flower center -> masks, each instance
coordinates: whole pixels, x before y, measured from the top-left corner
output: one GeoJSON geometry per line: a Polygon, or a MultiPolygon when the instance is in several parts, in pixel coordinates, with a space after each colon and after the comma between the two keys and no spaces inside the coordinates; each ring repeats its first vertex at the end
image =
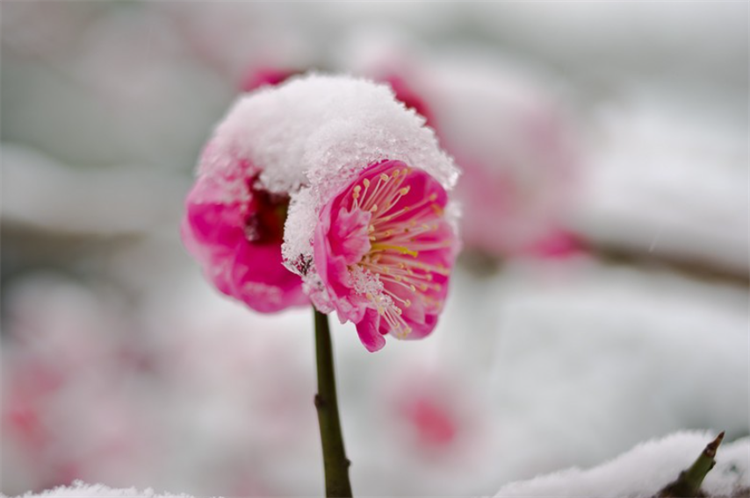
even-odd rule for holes
{"type": "Polygon", "coordinates": [[[251,196],[250,204],[245,225],[245,233],[248,240],[256,244],[280,244],[283,240],[283,230],[287,215],[290,199],[288,195],[280,194],[272,194],[265,190],[257,188],[257,176],[250,180],[249,185],[251,196]]]}
{"type": "Polygon", "coordinates": [[[441,308],[442,301],[433,296],[442,290],[442,284],[434,282],[435,274],[447,276],[450,272],[444,265],[428,263],[420,254],[450,247],[452,241],[440,239],[436,233],[442,225],[443,208],[437,203],[437,193],[418,197],[408,195],[412,189],[409,178],[413,170],[406,167],[377,175],[377,180],[365,178],[351,189],[351,210],[362,210],[371,214],[367,232],[370,243],[370,249],[359,262],[349,267],[355,282],[355,290],[366,295],[395,334],[403,338],[412,330],[401,315],[416,303],[429,309],[441,308]],[[375,276],[377,285],[357,285],[368,280],[367,275],[375,276]]]}

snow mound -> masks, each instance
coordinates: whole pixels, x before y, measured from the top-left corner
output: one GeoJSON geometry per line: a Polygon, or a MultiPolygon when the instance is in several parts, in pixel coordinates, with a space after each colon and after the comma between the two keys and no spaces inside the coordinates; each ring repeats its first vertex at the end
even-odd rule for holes
{"type": "MultiPolygon", "coordinates": [[[[650,498],[678,477],[679,473],[691,465],[714,436],[704,432],[679,432],[658,440],[653,440],[640,444],[628,452],[602,465],[586,470],[574,468],[524,481],[507,484],[496,494],[494,498],[525,497],[626,498],[650,498]]],[[[746,438],[720,446],[716,456],[716,466],[706,476],[702,488],[709,496],[729,496],[741,489],[750,487],[750,438],[746,438]]]]}
{"type": "MultiPolygon", "coordinates": [[[[62,486],[39,493],[27,493],[21,496],[24,498],[85,498],[193,498],[186,494],[158,493],[150,488],[140,491],[135,488],[126,488],[122,489],[110,488],[101,484],[88,485],[81,481],[74,481],[71,486],[62,486]]],[[[0,497],[5,497],[6,495],[0,493],[0,497]]]]}

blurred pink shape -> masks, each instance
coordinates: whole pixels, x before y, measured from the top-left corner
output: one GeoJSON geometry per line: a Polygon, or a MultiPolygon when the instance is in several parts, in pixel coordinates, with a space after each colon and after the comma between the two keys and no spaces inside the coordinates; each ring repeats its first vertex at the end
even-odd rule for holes
{"type": "Polygon", "coordinates": [[[465,472],[468,468],[479,472],[493,448],[493,423],[490,409],[484,398],[470,388],[461,380],[462,374],[449,365],[427,363],[422,359],[411,359],[407,362],[389,366],[390,372],[385,380],[398,381],[384,389],[380,401],[385,409],[383,423],[393,427],[394,443],[401,447],[401,451],[411,455],[408,459],[414,464],[430,467],[448,464],[465,472]]]}
{"type": "Polygon", "coordinates": [[[266,85],[272,86],[280,84],[292,76],[301,73],[298,70],[276,68],[270,67],[251,68],[244,77],[241,86],[241,90],[245,92],[251,91],[266,85]]]}
{"type": "Polygon", "coordinates": [[[405,401],[402,408],[404,417],[414,426],[417,437],[421,445],[429,447],[439,447],[448,445],[454,440],[459,429],[452,413],[443,406],[423,394],[421,394],[405,401]]]}
{"type": "MultiPolygon", "coordinates": [[[[502,99],[487,105],[489,122],[498,122],[498,134],[506,129],[507,137],[493,137],[492,133],[483,132],[473,138],[483,142],[481,147],[474,148],[438,125],[444,137],[446,147],[456,158],[465,171],[457,188],[457,195],[463,205],[462,234],[466,246],[497,257],[564,257],[578,251],[579,247],[561,228],[575,169],[575,156],[569,141],[567,126],[556,113],[554,106],[541,95],[508,85],[508,95],[498,96],[502,99]]],[[[498,82],[498,88],[503,88],[502,82],[498,82]]]]}
{"type": "Polygon", "coordinates": [[[9,321],[2,363],[2,399],[0,417],[4,439],[3,469],[8,490],[40,489],[70,482],[75,478],[114,479],[130,472],[147,471],[153,450],[149,436],[150,422],[133,408],[133,398],[115,387],[120,379],[134,373],[119,357],[120,350],[130,339],[129,332],[105,304],[88,291],[71,284],[45,277],[32,279],[13,288],[8,306],[9,321]],[[129,339],[122,341],[119,332],[129,339]]]}
{"type": "Polygon", "coordinates": [[[575,235],[563,229],[552,230],[547,238],[543,238],[537,241],[528,248],[527,253],[532,256],[547,259],[564,258],[585,252],[586,248],[585,244],[575,235]]]}
{"type": "Polygon", "coordinates": [[[436,133],[444,149],[454,157],[463,171],[456,190],[457,199],[462,203],[461,235],[465,248],[483,252],[493,257],[565,257],[581,249],[576,243],[557,244],[554,250],[540,249],[563,230],[567,208],[572,205],[570,197],[575,186],[579,159],[573,124],[567,118],[552,91],[524,71],[474,52],[441,56],[427,56],[425,51],[401,37],[383,32],[379,37],[354,39],[348,59],[343,62],[346,69],[390,84],[397,98],[423,116],[436,133]]]}

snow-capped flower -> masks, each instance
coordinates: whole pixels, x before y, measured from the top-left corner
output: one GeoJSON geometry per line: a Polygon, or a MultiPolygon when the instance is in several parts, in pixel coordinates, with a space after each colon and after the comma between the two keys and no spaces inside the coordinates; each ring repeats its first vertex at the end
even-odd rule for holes
{"type": "Polygon", "coordinates": [[[458,247],[456,234],[446,219],[445,210],[448,199],[445,189],[427,173],[396,160],[386,160],[370,165],[326,204],[322,210],[314,234],[314,263],[341,321],[355,322],[361,341],[369,351],[380,350],[385,344],[384,335],[389,334],[401,339],[425,337],[433,330],[447,294],[447,285],[458,247]]]}
{"type": "MultiPolygon", "coordinates": [[[[386,307],[388,314],[381,325],[375,303],[357,305],[359,315],[346,312],[346,302],[358,300],[331,284],[337,281],[328,274],[324,279],[318,267],[334,257],[313,244],[319,223],[329,223],[337,252],[345,234],[337,231],[369,216],[373,219],[390,214],[373,211],[368,214],[352,212],[353,219],[344,221],[336,197],[358,181],[377,182],[377,175],[391,175],[398,169],[400,178],[390,176],[389,195],[394,196],[404,188],[412,192],[388,201],[406,206],[415,223],[425,220],[439,229],[417,236],[420,244],[432,237],[448,246],[443,250],[418,248],[407,251],[424,251],[416,261],[426,265],[443,265],[441,272],[448,273],[456,251],[454,217],[441,215],[448,202],[446,191],[455,185],[458,174],[452,160],[439,147],[433,131],[424,126],[424,118],[397,101],[389,87],[354,78],[312,75],[292,78],[278,85],[266,85],[241,97],[218,127],[200,162],[198,181],[188,197],[182,237],[191,252],[203,264],[205,272],[221,292],[241,300],[256,310],[268,312],[307,302],[306,293],[319,311],[326,313],[341,309],[341,318],[359,324],[360,333],[367,336],[366,327],[374,327],[377,333],[365,342],[372,351],[382,347],[384,333],[421,337],[431,332],[444,299],[447,276],[427,272],[435,281],[426,293],[415,284],[421,295],[404,318],[391,318],[401,307],[386,307]],[[430,211],[416,209],[423,193],[430,211]],[[322,214],[328,208],[329,220],[322,214]]],[[[378,236],[381,232],[346,241],[346,251],[357,251],[349,245],[364,242],[362,257],[371,249],[369,236],[378,236]]],[[[372,294],[380,299],[394,299],[381,292],[372,294]]],[[[347,253],[348,265],[360,263],[347,253]]],[[[394,295],[406,300],[403,289],[394,295]]],[[[406,221],[406,214],[390,222],[406,221]]]]}
{"type": "MultiPolygon", "coordinates": [[[[181,230],[184,243],[193,256],[201,263],[207,276],[221,292],[242,302],[259,312],[276,312],[291,306],[303,305],[309,302],[302,291],[302,280],[282,266],[281,247],[283,239],[283,228],[290,197],[282,193],[271,193],[264,189],[258,181],[259,170],[246,159],[228,158],[229,167],[220,175],[202,174],[186,199],[186,211],[181,230]],[[244,188],[238,195],[230,195],[229,189],[236,188],[238,178],[244,188]]],[[[203,156],[203,161],[213,161],[217,151],[210,144],[203,156]]]]}

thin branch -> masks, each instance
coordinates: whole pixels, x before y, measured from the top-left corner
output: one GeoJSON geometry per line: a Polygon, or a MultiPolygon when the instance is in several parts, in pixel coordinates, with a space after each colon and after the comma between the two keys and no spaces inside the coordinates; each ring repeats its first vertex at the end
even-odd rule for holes
{"type": "Polygon", "coordinates": [[[698,498],[706,496],[701,489],[704,478],[716,463],[714,458],[724,436],[724,432],[721,432],[712,442],[708,444],[696,461],[686,470],[681,472],[677,480],[671,483],[664,488],[657,494],[657,498],[671,498],[675,497],[686,498],[698,498]]]}
{"type": "Polygon", "coordinates": [[[320,430],[324,462],[326,497],[331,498],[346,498],[353,497],[348,472],[350,462],[346,456],[340,422],[336,389],[331,338],[327,316],[315,310],[316,350],[318,381],[318,392],[315,398],[315,405],[317,410],[320,430]]]}

